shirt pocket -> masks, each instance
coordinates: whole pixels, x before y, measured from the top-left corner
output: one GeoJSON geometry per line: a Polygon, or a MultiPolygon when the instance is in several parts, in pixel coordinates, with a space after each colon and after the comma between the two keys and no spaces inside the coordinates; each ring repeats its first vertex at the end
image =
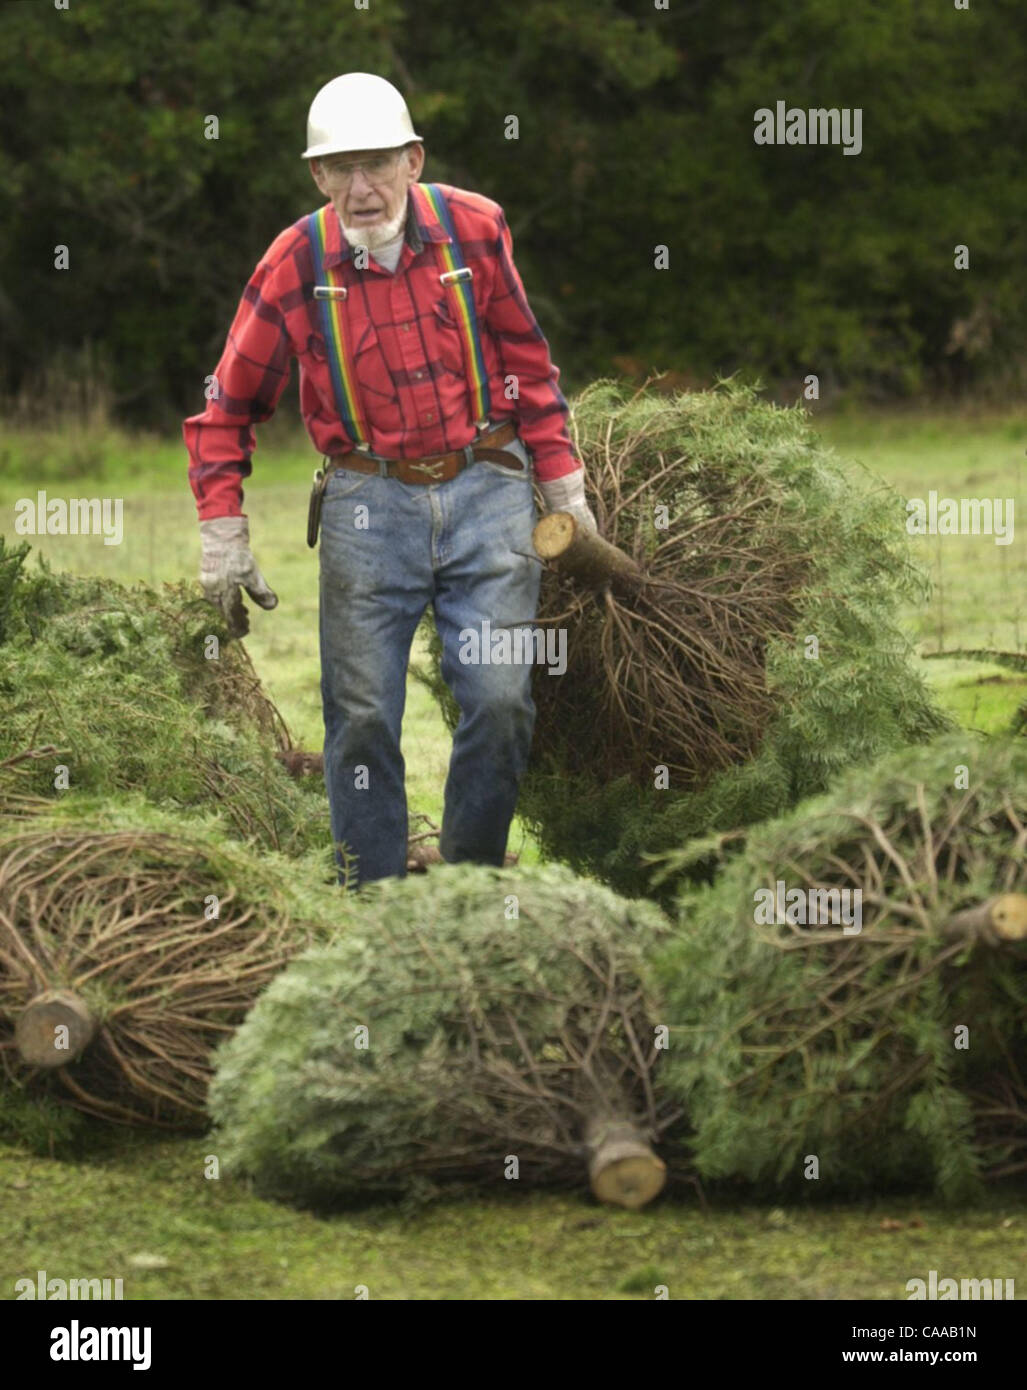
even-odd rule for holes
{"type": "MultiPolygon", "coordinates": [[[[386,363],[375,326],[369,319],[347,323],[352,367],[360,394],[366,401],[366,408],[371,411],[376,404],[397,403],[398,393],[386,363]]],[[[308,350],[313,361],[323,365],[328,372],[330,386],[331,378],[325,341],[321,334],[311,334],[308,340],[308,350]]]]}
{"type": "Polygon", "coordinates": [[[432,303],[432,320],[435,332],[435,348],[439,360],[446,371],[455,375],[463,376],[465,369],[462,334],[454,317],[452,305],[448,299],[444,298],[432,303]]]}

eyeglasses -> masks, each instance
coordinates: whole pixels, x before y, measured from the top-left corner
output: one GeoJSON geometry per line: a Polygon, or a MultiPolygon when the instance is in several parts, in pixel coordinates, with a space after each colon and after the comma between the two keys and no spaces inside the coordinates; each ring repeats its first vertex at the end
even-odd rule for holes
{"type": "Polygon", "coordinates": [[[341,163],[322,161],[322,168],[325,174],[341,187],[346,187],[352,182],[357,170],[362,170],[371,183],[381,182],[389,178],[395,171],[399,156],[403,153],[402,149],[385,154],[375,155],[359,161],[341,163]]]}

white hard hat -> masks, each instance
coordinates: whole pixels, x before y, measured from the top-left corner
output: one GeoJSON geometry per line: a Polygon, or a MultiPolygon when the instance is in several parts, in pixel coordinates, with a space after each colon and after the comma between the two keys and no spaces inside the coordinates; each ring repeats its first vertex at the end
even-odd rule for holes
{"type": "Polygon", "coordinates": [[[422,138],[414,132],[407,106],[400,92],[384,78],[369,73],[353,72],[336,77],[319,90],[310,106],[307,130],[308,147],[302,157],[306,159],[350,151],[395,148],[422,138]]]}

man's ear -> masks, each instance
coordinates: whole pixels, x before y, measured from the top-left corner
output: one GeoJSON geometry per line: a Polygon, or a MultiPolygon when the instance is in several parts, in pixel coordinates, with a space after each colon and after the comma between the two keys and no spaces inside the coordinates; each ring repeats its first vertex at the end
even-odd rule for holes
{"type": "Polygon", "coordinates": [[[407,148],[408,170],[412,177],[412,181],[417,182],[424,167],[425,155],[423,144],[416,142],[407,148]]]}
{"type": "Polygon", "coordinates": [[[323,195],[327,196],[323,174],[321,168],[320,161],[316,159],[311,159],[308,164],[312,178],[319,190],[323,195]]]}

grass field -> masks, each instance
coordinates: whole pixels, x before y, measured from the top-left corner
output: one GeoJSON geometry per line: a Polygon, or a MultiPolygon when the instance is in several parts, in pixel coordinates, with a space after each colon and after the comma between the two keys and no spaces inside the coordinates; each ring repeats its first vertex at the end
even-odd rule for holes
{"type": "MultiPolygon", "coordinates": [[[[1027,440],[1027,419],[1022,410],[1001,419],[910,415],[830,418],[817,422],[821,433],[842,455],[857,460],[888,481],[904,497],[925,497],[931,489],[946,497],[1013,498],[1016,518],[1027,517],[1027,468],[1024,457],[1027,440]]],[[[1027,640],[1027,545],[1015,532],[1012,544],[1002,545],[987,536],[931,536],[911,538],[913,549],[931,577],[933,591],[929,605],[906,613],[907,627],[922,654],[955,649],[1022,651],[1027,640]]],[[[1027,678],[998,666],[961,661],[925,659],[924,672],[944,703],[967,727],[991,731],[1003,727],[1014,710],[1027,698],[1027,678]]]]}
{"type": "Polygon", "coordinates": [[[253,1198],[241,1184],[203,1179],[205,1142],[121,1138],[89,1163],[57,1163],[0,1149],[0,1181],[8,1198],[0,1204],[0,1275],[8,1298],[15,1280],[45,1268],[52,1277],[123,1277],[126,1299],[351,1299],[362,1284],[373,1299],[651,1299],[661,1283],[673,1299],[903,1299],[906,1281],[934,1270],[970,1276],[1016,1277],[1027,1263],[1027,1195],[956,1213],[905,1198],[858,1205],[813,1204],[800,1209],[713,1203],[706,1213],[693,1201],[659,1203],[637,1214],[596,1205],[582,1195],[500,1193],[494,1198],[447,1202],[415,1216],[381,1207],[324,1219],[253,1198]]]}
{"type": "MultiPolygon", "coordinates": [[[[208,1142],[113,1133],[85,1159],[58,1162],[0,1145],[0,1297],[14,1297],[14,1281],[43,1269],[58,1277],[124,1277],[126,1298],[353,1298],[356,1285],[367,1285],[371,1298],[645,1299],[665,1283],[671,1298],[904,1299],[906,1281],[933,1269],[967,1275],[1016,1276],[1027,1260],[1027,1192],[997,1196],[972,1211],[954,1212],[905,1198],[850,1207],[812,1202],[788,1211],[715,1202],[707,1212],[691,1196],[634,1214],[597,1207],[586,1195],[516,1195],[508,1184],[491,1199],[448,1203],[418,1214],[382,1208],[321,1219],[256,1199],[242,1183],[202,1177],[208,1142]]],[[[0,531],[12,538],[14,500],[48,487],[52,494],[123,497],[125,542],[107,548],[98,537],[39,538],[36,549],[58,567],[154,583],[195,575],[200,548],[179,442],[123,436],[97,425],[6,433],[0,452],[0,531]]],[[[255,555],[281,602],[273,613],[253,612],[249,649],[266,685],[302,745],[320,747],[316,556],[304,544],[306,496],[315,459],[303,437],[277,423],[262,435],[246,500],[255,555]]],[[[827,440],[889,481],[902,495],[1012,497],[1023,515],[1025,415],[1023,411],[977,419],[918,414],[822,418],[817,425],[827,440]]],[[[917,538],[936,588],[927,608],[907,613],[908,627],[922,654],[953,648],[1021,649],[1027,630],[1027,561],[1022,540],[1000,547],[989,536],[917,538]]],[[[1027,695],[1027,679],[997,666],[925,659],[924,671],[946,705],[970,728],[1003,729],[1027,695]]],[[[411,808],[439,816],[449,737],[424,689],[410,682],[403,741],[411,808]]],[[[510,845],[530,861],[535,848],[519,828],[510,845]]]]}

